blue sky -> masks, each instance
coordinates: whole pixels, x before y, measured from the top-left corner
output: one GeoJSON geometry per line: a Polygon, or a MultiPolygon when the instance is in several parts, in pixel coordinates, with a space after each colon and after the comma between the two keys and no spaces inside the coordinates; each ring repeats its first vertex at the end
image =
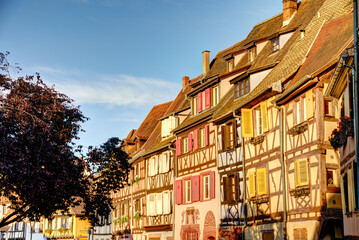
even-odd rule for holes
{"type": "Polygon", "coordinates": [[[173,99],[181,88],[182,76],[196,77],[202,72],[202,50],[211,50],[211,60],[220,51],[244,39],[254,25],[281,12],[282,8],[282,0],[259,0],[255,1],[235,0],[56,0],[0,0],[0,52],[11,51],[9,61],[13,63],[18,62],[23,69],[23,74],[32,74],[38,71],[47,83],[55,84],[55,88],[71,97],[90,120],[82,125],[86,133],[81,133],[78,143],[84,145],[99,145],[112,136],[124,138],[132,128],[137,128],[153,106],[173,99]]]}

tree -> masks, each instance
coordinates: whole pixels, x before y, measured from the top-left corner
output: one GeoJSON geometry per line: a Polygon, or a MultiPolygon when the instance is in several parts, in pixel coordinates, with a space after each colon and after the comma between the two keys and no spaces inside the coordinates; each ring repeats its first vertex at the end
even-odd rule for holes
{"type": "Polygon", "coordinates": [[[111,207],[109,192],[113,189],[118,189],[126,181],[129,168],[127,160],[127,155],[118,148],[119,139],[114,138],[99,148],[92,149],[84,159],[76,157],[74,139],[78,139],[78,134],[82,130],[81,125],[87,119],[69,97],[56,91],[53,87],[48,87],[42,80],[39,74],[12,79],[9,74],[9,65],[6,60],[6,54],[0,53],[0,69],[5,71],[6,75],[0,73],[0,194],[11,202],[12,212],[0,220],[0,227],[25,219],[36,220],[42,217],[50,218],[57,211],[67,212],[71,206],[77,205],[82,201],[85,206],[85,216],[93,222],[97,221],[95,213],[101,211],[108,212],[111,207]],[[95,176],[89,171],[90,166],[97,166],[96,169],[101,172],[95,176]]]}

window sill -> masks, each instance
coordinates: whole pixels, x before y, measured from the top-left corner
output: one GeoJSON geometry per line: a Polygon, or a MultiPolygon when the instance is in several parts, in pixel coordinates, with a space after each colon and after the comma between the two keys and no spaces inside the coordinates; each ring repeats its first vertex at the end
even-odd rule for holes
{"type": "Polygon", "coordinates": [[[289,129],[288,130],[288,134],[293,136],[298,135],[308,130],[308,122],[306,121],[304,122],[303,122],[289,129]]]}

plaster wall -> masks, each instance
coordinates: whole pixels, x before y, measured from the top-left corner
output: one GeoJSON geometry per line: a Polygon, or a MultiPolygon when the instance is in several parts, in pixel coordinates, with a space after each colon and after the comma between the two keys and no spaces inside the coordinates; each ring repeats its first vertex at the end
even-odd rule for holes
{"type": "Polygon", "coordinates": [[[265,77],[269,74],[272,69],[273,68],[269,69],[255,73],[251,75],[250,76],[250,91],[252,91],[265,77]]]}

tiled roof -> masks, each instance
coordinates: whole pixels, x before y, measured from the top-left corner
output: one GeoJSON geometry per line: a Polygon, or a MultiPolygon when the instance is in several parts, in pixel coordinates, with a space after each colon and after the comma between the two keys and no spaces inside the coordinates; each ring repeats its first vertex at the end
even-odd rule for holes
{"type": "Polygon", "coordinates": [[[308,54],[305,61],[301,67],[299,71],[294,78],[290,83],[287,88],[291,87],[293,85],[307,75],[312,75],[316,72],[339,58],[341,53],[350,45],[353,39],[353,14],[351,13],[332,20],[324,24],[308,54]]]}
{"type": "MultiPolygon", "coordinates": [[[[221,99],[217,105],[200,113],[196,115],[187,117],[178,127],[173,130],[173,132],[177,132],[187,128],[194,124],[203,120],[211,117],[213,114],[215,112],[222,108],[222,106],[226,104],[229,99],[233,96],[233,91],[228,91],[221,99]]],[[[233,89],[233,88],[234,87],[230,88],[233,89]]]]}
{"type": "Polygon", "coordinates": [[[168,108],[172,103],[172,101],[165,103],[154,106],[141,124],[140,126],[132,137],[133,141],[134,137],[138,137],[142,139],[144,138],[147,139],[150,135],[156,126],[158,122],[158,119],[164,115],[168,108]]]}
{"type": "MultiPolygon", "coordinates": [[[[342,15],[348,12],[351,8],[350,0],[328,0],[323,3],[319,9],[320,14],[319,15],[312,11],[308,13],[303,12],[302,14],[307,14],[312,13],[312,21],[309,22],[307,26],[301,26],[305,32],[305,35],[301,40],[299,30],[297,30],[292,37],[292,41],[296,40],[291,47],[272,71],[260,82],[256,88],[243,98],[234,102],[234,109],[241,108],[250,102],[260,94],[270,88],[274,82],[280,81],[282,82],[286,80],[291,76],[296,73],[303,62],[308,51],[316,37],[325,20],[331,19],[334,17],[342,15]]],[[[307,0],[306,3],[309,4],[318,0],[307,0]]],[[[307,19],[310,16],[306,16],[307,19]]],[[[300,12],[299,10],[296,15],[300,12]]]]}
{"type": "Polygon", "coordinates": [[[136,129],[132,129],[124,140],[129,141],[130,141],[132,137],[136,131],[136,129]]]}
{"type": "MultiPolygon", "coordinates": [[[[161,122],[158,122],[158,123],[155,129],[147,140],[143,147],[144,151],[147,153],[157,149],[170,143],[175,140],[175,137],[169,138],[166,139],[162,141],[161,130],[161,122]]],[[[185,99],[186,93],[187,93],[191,90],[191,86],[187,85],[186,87],[179,92],[175,99],[167,110],[164,116],[168,115],[179,110],[179,109],[183,108],[184,102],[188,102],[185,99]]],[[[195,78],[190,80],[190,83],[192,83],[199,80],[201,76],[199,76],[195,78]]]]}

